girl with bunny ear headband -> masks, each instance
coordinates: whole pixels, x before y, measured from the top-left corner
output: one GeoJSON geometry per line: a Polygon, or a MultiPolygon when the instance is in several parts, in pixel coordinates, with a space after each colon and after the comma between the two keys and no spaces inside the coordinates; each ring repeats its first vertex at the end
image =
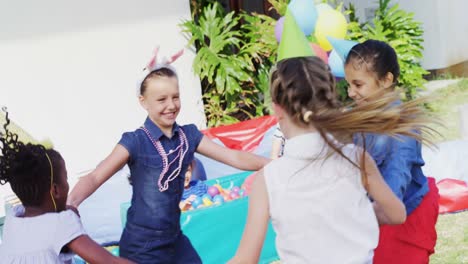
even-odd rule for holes
{"type": "Polygon", "coordinates": [[[184,49],[180,50],[168,58],[164,57],[158,61],[159,46],[157,46],[154,51],[151,60],[147,64],[143,70],[141,76],[138,80],[137,87],[137,95],[139,96],[143,94],[145,89],[144,85],[147,79],[155,76],[168,75],[175,76],[177,79],[177,72],[175,68],[171,64],[177,60],[177,59],[183,55],[184,49]],[[168,72],[170,70],[172,74],[168,72]]]}
{"type": "Polygon", "coordinates": [[[195,125],[178,125],[176,119],[181,107],[177,74],[171,64],[181,56],[183,50],[167,58],[158,59],[158,47],[153,56],[144,69],[143,74],[138,84],[138,96],[141,106],[147,111],[148,116],[141,127],[131,132],[126,132],[108,157],[89,174],[81,178],[69,195],[68,204],[77,206],[127,163],[131,171],[132,195],[131,205],[127,213],[127,221],[120,242],[120,255],[139,263],[202,263],[201,259],[188,238],[182,233],[180,225],[180,210],[179,205],[184,189],[184,179],[187,169],[194,157],[195,152],[243,170],[259,170],[270,160],[253,154],[229,149],[215,143],[201,133],[195,125]]]}

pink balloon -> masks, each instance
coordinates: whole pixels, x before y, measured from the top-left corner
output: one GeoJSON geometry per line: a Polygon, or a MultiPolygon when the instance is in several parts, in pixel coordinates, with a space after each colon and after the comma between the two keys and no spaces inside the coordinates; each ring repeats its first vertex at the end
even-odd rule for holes
{"type": "Polygon", "coordinates": [[[281,41],[282,31],[283,31],[284,17],[281,17],[281,18],[277,20],[275,27],[275,36],[278,43],[281,41]]]}
{"type": "Polygon", "coordinates": [[[324,62],[328,64],[328,59],[329,57],[326,51],[322,49],[319,45],[314,43],[310,43],[311,46],[317,57],[321,58],[324,62]]]}

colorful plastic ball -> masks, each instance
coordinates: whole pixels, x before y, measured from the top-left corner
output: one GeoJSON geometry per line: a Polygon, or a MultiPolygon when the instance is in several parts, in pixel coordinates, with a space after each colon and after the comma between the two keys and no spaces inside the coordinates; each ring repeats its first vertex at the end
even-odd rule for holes
{"type": "Polygon", "coordinates": [[[244,189],[241,189],[239,192],[239,196],[241,197],[245,197],[246,195],[246,193],[244,189]]]}
{"type": "Polygon", "coordinates": [[[332,48],[332,46],[326,37],[333,37],[339,39],[344,39],[346,33],[347,27],[347,23],[346,19],[342,13],[336,10],[331,9],[324,9],[321,13],[317,21],[315,31],[315,35],[317,39],[318,44],[326,51],[330,51],[332,48]]]}
{"type": "Polygon", "coordinates": [[[232,199],[228,193],[225,193],[222,195],[225,201],[229,201],[232,200],[232,199]]]}
{"type": "Polygon", "coordinates": [[[119,256],[119,247],[114,247],[110,249],[110,253],[115,256],[119,256]]]}
{"type": "Polygon", "coordinates": [[[211,201],[212,200],[212,196],[209,196],[211,195],[207,193],[205,194],[201,197],[203,199],[201,200],[207,199],[211,201]]]}
{"type": "Polygon", "coordinates": [[[238,186],[234,186],[233,188],[232,186],[231,192],[239,193],[240,189],[238,186]]]}
{"type": "Polygon", "coordinates": [[[216,204],[222,204],[224,203],[224,199],[222,195],[217,195],[213,197],[213,202],[216,204]]]}
{"type": "Polygon", "coordinates": [[[213,186],[217,188],[220,194],[221,193],[223,192],[223,189],[221,185],[219,184],[214,184],[213,186]]]}
{"type": "Polygon", "coordinates": [[[197,196],[191,203],[191,204],[194,209],[198,208],[202,203],[203,205],[203,201],[202,198],[197,196]]]}
{"type": "Polygon", "coordinates": [[[284,22],[284,17],[282,17],[278,19],[275,25],[275,36],[278,43],[281,41],[282,34],[284,22]]]}
{"type": "Polygon", "coordinates": [[[288,7],[295,19],[298,25],[306,36],[313,33],[316,25],[318,14],[313,0],[293,0],[289,3],[288,7]]]}
{"type": "Polygon", "coordinates": [[[213,186],[210,186],[207,191],[208,194],[212,197],[214,197],[220,193],[220,192],[217,187],[213,186]]]}
{"type": "Polygon", "coordinates": [[[230,194],[230,198],[233,200],[240,198],[240,196],[238,192],[231,192],[230,194]]]}
{"type": "Polygon", "coordinates": [[[203,205],[208,206],[209,206],[213,205],[213,201],[212,203],[211,199],[207,198],[203,198],[203,205]]]}

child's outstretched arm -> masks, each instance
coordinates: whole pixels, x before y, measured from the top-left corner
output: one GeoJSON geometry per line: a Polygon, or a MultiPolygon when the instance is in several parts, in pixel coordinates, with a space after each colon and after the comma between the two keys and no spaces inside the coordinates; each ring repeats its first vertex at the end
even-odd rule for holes
{"type": "Polygon", "coordinates": [[[244,264],[257,263],[262,249],[268,225],[269,215],[269,204],[267,191],[263,171],[262,169],[256,176],[252,186],[252,190],[249,196],[249,202],[247,222],[244,229],[244,232],[235,256],[227,263],[231,264],[244,264]]]}
{"type": "Polygon", "coordinates": [[[68,247],[75,253],[84,259],[87,263],[106,264],[111,263],[120,264],[120,263],[124,264],[135,263],[123,258],[116,257],[111,254],[106,250],[99,245],[88,236],[86,235],[82,235],[72,240],[69,244],[68,242],[68,247]]]}
{"type": "Polygon", "coordinates": [[[259,170],[265,166],[270,160],[264,157],[247,152],[234,150],[224,147],[215,143],[205,136],[203,136],[202,140],[198,146],[197,151],[201,154],[218,161],[242,170],[259,170]]]}
{"type": "Polygon", "coordinates": [[[365,159],[365,170],[367,174],[368,184],[368,192],[374,201],[373,204],[377,218],[380,224],[401,224],[405,222],[406,218],[406,208],[402,201],[397,197],[386,183],[381,174],[373,158],[366,152],[365,159]]]}
{"type": "Polygon", "coordinates": [[[98,165],[92,172],[85,176],[80,179],[73,189],[69,195],[67,200],[67,204],[77,207],[87,198],[98,188],[106,181],[126,164],[129,158],[129,153],[127,149],[121,145],[118,144],[107,158],[98,165]]]}

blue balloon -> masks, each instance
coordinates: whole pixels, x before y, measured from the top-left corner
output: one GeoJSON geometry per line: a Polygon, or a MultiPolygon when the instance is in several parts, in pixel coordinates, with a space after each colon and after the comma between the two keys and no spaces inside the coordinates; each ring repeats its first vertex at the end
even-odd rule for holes
{"type": "Polygon", "coordinates": [[[314,31],[318,16],[318,13],[315,6],[314,0],[292,0],[288,7],[295,19],[297,23],[306,36],[311,35],[314,31]]]}
{"type": "Polygon", "coordinates": [[[336,51],[334,48],[330,54],[328,63],[331,69],[332,74],[336,77],[345,77],[344,66],[344,62],[340,57],[336,51]]]}

